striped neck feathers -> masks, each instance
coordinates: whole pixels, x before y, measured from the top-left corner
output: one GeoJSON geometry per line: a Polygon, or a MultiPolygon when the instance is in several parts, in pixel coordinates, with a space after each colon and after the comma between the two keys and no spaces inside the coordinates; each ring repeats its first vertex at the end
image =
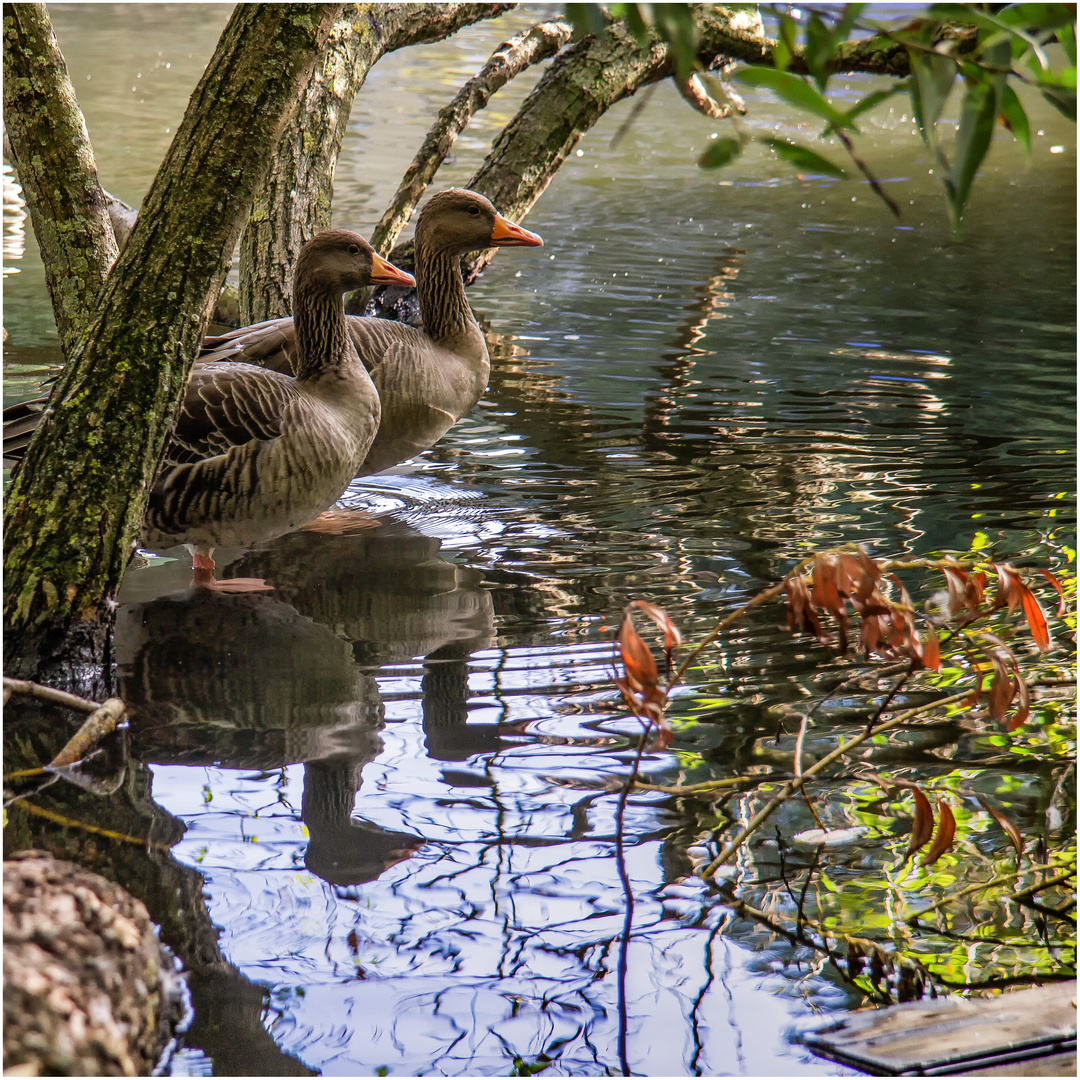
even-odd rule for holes
{"type": "Polygon", "coordinates": [[[350,365],[355,354],[347,328],[343,294],[330,294],[297,286],[294,290],[294,322],[296,333],[298,361],[296,379],[312,379],[339,373],[342,368],[350,365]]]}
{"type": "Polygon", "coordinates": [[[467,300],[461,272],[459,252],[445,249],[433,250],[418,236],[415,245],[415,272],[419,305],[426,333],[436,341],[465,334],[472,326],[478,328],[467,300]]]}

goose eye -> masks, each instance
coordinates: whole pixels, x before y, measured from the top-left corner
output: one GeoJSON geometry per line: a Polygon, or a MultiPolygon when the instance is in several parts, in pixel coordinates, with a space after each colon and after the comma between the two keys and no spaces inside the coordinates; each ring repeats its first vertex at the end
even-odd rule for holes
{"type": "Polygon", "coordinates": [[[358,245],[353,244],[349,246],[348,250],[349,254],[355,255],[359,253],[360,250],[358,245]]]}
{"type": "Polygon", "coordinates": [[[474,206],[468,206],[468,212],[473,216],[478,216],[480,212],[478,207],[474,206]]]}

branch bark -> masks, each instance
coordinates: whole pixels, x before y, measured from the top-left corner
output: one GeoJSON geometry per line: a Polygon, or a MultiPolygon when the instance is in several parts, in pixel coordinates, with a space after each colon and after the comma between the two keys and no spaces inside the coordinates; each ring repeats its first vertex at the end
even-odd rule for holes
{"type": "Polygon", "coordinates": [[[5,654],[20,673],[29,673],[74,649],[100,661],[110,618],[110,604],[131,553],[160,454],[242,224],[288,119],[341,6],[317,4],[263,5],[238,5],[195,92],[126,246],[99,293],[87,329],[72,352],[5,504],[5,654]]]}
{"type": "Polygon", "coordinates": [[[20,3],[5,5],[3,21],[4,57],[3,97],[5,140],[26,198],[34,232],[42,252],[47,286],[64,354],[68,356],[89,319],[93,302],[116,258],[117,247],[87,130],[44,4],[20,3]]]}
{"type": "Polygon", "coordinates": [[[244,325],[289,314],[291,307],[291,273],[301,246],[319,231],[330,227],[334,168],[356,93],[362,88],[368,72],[381,56],[404,46],[437,41],[478,20],[495,17],[514,5],[507,3],[450,3],[423,5],[412,3],[350,4],[336,22],[303,93],[301,104],[292,123],[287,127],[266,182],[257,193],[240,247],[240,316],[244,325]]]}

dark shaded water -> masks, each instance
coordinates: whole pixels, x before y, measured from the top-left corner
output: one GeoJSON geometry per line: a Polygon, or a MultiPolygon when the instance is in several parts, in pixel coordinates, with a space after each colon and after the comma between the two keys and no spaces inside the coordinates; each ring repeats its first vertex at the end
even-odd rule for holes
{"type": "MultiPolygon", "coordinates": [[[[937,182],[901,106],[867,122],[868,157],[906,209],[897,225],[864,184],[801,181],[761,152],[717,177],[692,166],[714,127],[662,87],[616,150],[607,143],[625,113],[618,109],[586,139],[527,221],[547,242],[542,252],[503,252],[470,297],[492,333],[492,380],[484,401],[435,448],[402,470],[355,483],[342,501],[370,518],[349,536],[298,532],[252,552],[218,552],[224,576],[263,576],[275,591],[243,598],[194,591],[182,548],[129,571],[115,642],[123,697],[133,703],[132,750],[153,768],[153,798],[188,827],[174,855],[204,875],[206,902],[227,960],[268,991],[263,1020],[277,1045],[312,1069],[329,1074],[502,1073],[549,1055],[548,1076],[618,1071],[617,955],[625,902],[612,856],[615,798],[600,785],[628,768],[636,732],[611,687],[611,634],[628,599],[660,602],[693,639],[811,548],[861,540],[883,555],[968,547],[976,537],[1007,555],[1048,536],[1069,545],[1075,517],[1075,128],[1033,104],[1038,134],[1030,166],[1002,132],[980,177],[963,235],[950,234],[937,182]]],[[[635,1072],[651,1075],[837,1072],[787,1040],[790,1032],[861,998],[797,950],[708,902],[691,877],[687,849],[760,805],[758,793],[697,805],[655,795],[634,796],[627,810],[627,869],[637,899],[626,986],[627,1052],[635,1072]]],[[[138,201],[226,15],[218,8],[58,7],[54,14],[108,188],[138,201]],[[118,35],[145,83],[114,61],[118,35]]],[[[641,770],[659,784],[710,779],[766,767],[777,724],[826,654],[788,636],[778,606],[748,619],[675,702],[673,747],[646,757],[641,770]]],[[[436,108],[525,14],[423,53],[392,56],[368,79],[337,174],[337,220],[369,232],[436,108]]],[[[910,737],[904,768],[1012,794],[1012,812],[1026,825],[1040,818],[1054,788],[1050,763],[1068,756],[1066,715],[1022,733],[988,738],[947,725],[910,737]]],[[[7,388],[17,393],[56,350],[32,239],[5,286],[7,388]]],[[[485,116],[439,185],[467,180],[512,105],[485,116]]],[[[176,1058],[174,1072],[203,1073],[218,1051],[211,1033],[176,1058]]],[[[743,880],[767,878],[776,852],[762,840],[736,867],[743,880]]],[[[858,850],[844,864],[851,880],[879,872],[882,852],[858,850]]],[[[754,125],[796,127],[765,98],[751,100],[754,125]]],[[[837,823],[854,820],[851,788],[824,794],[837,823]]],[[[813,824],[801,804],[777,817],[785,836],[813,824]]],[[[868,906],[885,910],[885,890],[869,885],[868,906]]],[[[983,821],[967,828],[989,850],[983,821]]]]}

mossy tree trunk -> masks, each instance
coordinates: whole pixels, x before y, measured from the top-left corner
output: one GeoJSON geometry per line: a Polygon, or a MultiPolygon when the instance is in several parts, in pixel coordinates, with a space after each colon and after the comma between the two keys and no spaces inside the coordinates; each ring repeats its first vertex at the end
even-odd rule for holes
{"type": "Polygon", "coordinates": [[[6,142],[26,197],[36,238],[40,246],[62,350],[68,355],[87,323],[94,300],[116,258],[118,251],[86,126],[43,4],[20,3],[3,6],[4,70],[3,102],[6,142]]]}
{"type": "Polygon", "coordinates": [[[302,245],[319,231],[330,227],[334,169],[356,93],[363,85],[369,70],[384,54],[409,45],[440,41],[472,23],[499,15],[514,5],[507,3],[368,3],[347,5],[335,25],[304,90],[301,106],[283,135],[269,175],[256,196],[240,247],[240,318],[245,325],[291,313],[291,271],[302,245]]]}
{"type": "Polygon", "coordinates": [[[5,505],[5,656],[11,669],[28,675],[52,667],[51,659],[65,658],[58,679],[84,661],[102,662],[113,597],[131,554],[160,455],[243,222],[318,54],[343,6],[319,4],[241,4],[235,10],[189,104],[185,117],[143,204],[137,225],[99,294],[85,330],[72,351],[5,505]]]}

